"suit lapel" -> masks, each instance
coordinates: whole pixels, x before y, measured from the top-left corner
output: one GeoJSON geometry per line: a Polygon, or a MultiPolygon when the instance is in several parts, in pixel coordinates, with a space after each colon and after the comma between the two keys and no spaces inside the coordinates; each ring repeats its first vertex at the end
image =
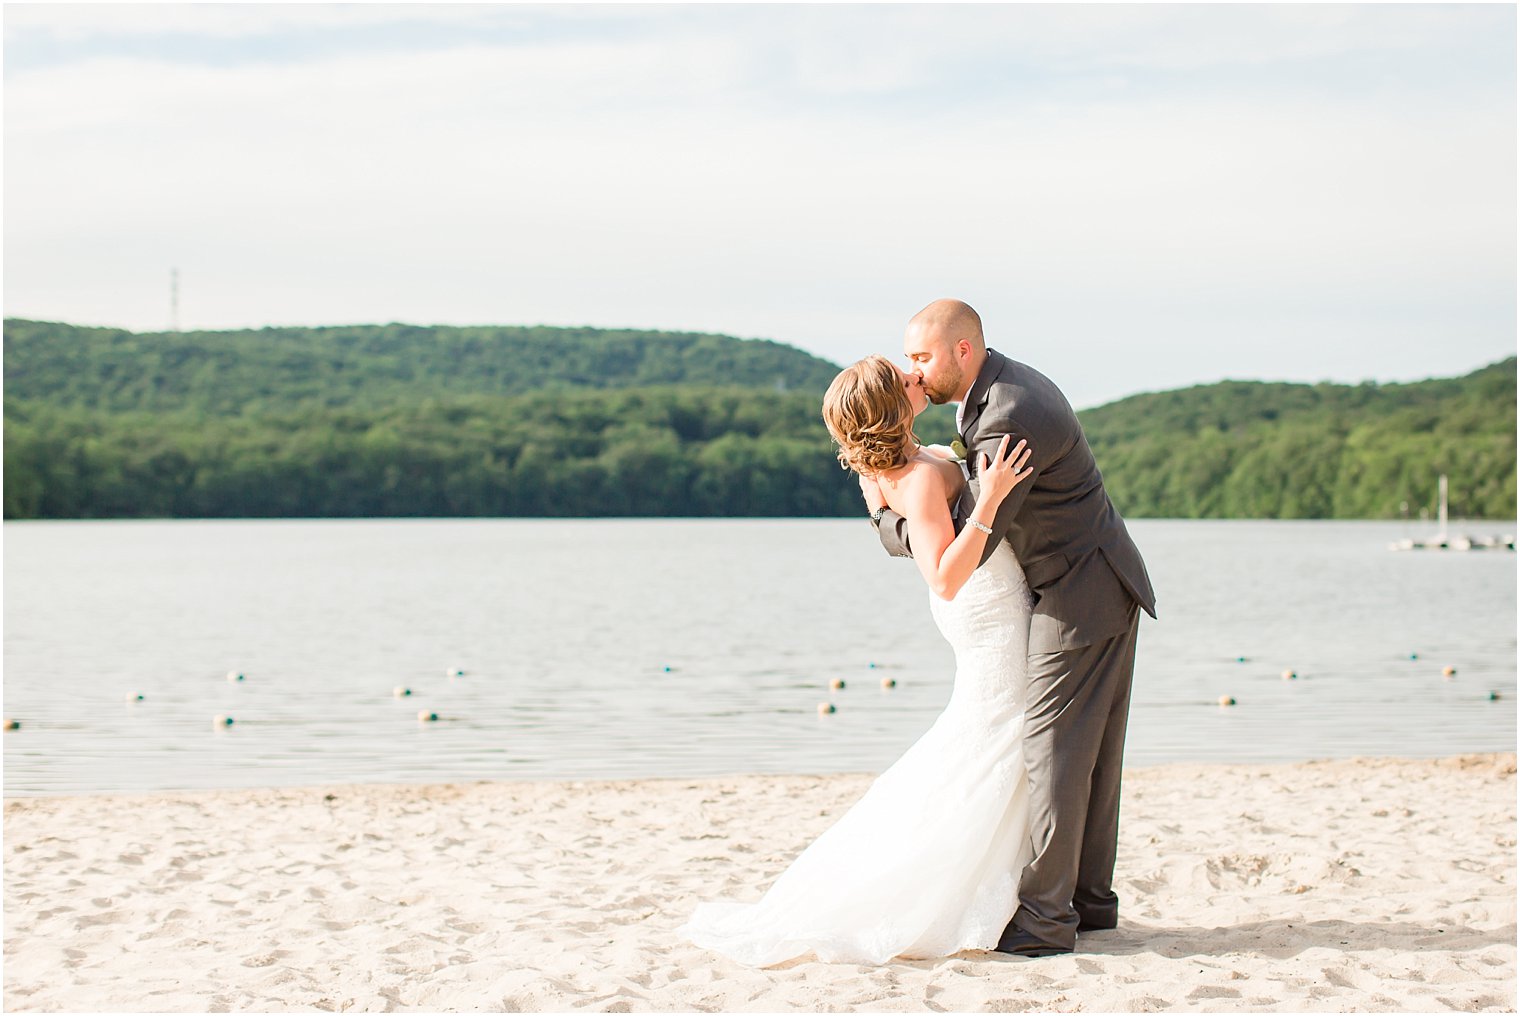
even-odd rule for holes
{"type": "Polygon", "coordinates": [[[992,382],[1001,374],[1006,358],[996,351],[989,348],[984,363],[968,393],[962,417],[962,430],[960,436],[963,444],[969,449],[973,443],[966,436],[973,433],[982,411],[986,404],[992,382]]]}

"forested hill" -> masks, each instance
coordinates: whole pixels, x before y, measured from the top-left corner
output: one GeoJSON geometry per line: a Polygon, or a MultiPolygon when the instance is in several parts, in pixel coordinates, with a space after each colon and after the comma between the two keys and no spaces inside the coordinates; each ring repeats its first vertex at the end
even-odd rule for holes
{"type": "Polygon", "coordinates": [[[821,397],[837,366],[781,343],[706,334],[560,328],[368,326],[147,334],[19,320],[5,321],[5,518],[413,516],[821,516],[858,513],[859,491],[834,459],[819,413],[821,397]]]}
{"type": "Polygon", "coordinates": [[[461,395],[500,395],[574,387],[621,388],[660,385],[733,386],[822,392],[839,367],[782,343],[698,333],[539,327],[423,327],[400,324],[178,333],[141,333],[8,318],[4,324],[5,394],[16,400],[46,399],[52,406],[79,405],[112,411],[193,409],[219,415],[298,405],[373,405],[461,395]]]}
{"type": "MultiPolygon", "coordinates": [[[[685,333],[535,328],[430,328],[398,325],[153,335],[10,319],[5,322],[5,518],[419,516],[859,516],[861,503],[853,480],[838,467],[819,415],[821,395],[837,366],[778,343],[685,333]]],[[[1115,502],[1128,517],[1389,518],[1434,508],[1437,474],[1450,475],[1454,514],[1513,519],[1516,508],[1516,361],[1511,358],[1465,377],[1398,385],[1307,385],[1231,382],[1133,397],[1080,414],[1115,502]]],[[[952,436],[950,407],[934,407],[919,423],[920,437],[945,443],[952,436]]]]}
{"type": "Polygon", "coordinates": [[[1404,384],[1314,385],[1233,381],[1129,398],[1079,414],[1113,499],[1127,516],[1199,518],[1398,518],[1402,501],[1415,516],[1422,507],[1434,513],[1438,475],[1449,475],[1453,515],[1513,520],[1516,512],[1516,359],[1512,357],[1462,377],[1404,384]]]}

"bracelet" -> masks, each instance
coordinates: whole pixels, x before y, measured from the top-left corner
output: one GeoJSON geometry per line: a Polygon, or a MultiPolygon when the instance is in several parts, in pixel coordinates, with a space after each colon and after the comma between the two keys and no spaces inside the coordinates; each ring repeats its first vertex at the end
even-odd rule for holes
{"type": "Polygon", "coordinates": [[[993,531],[991,527],[978,521],[973,518],[967,518],[967,524],[977,529],[990,536],[993,531]]]}

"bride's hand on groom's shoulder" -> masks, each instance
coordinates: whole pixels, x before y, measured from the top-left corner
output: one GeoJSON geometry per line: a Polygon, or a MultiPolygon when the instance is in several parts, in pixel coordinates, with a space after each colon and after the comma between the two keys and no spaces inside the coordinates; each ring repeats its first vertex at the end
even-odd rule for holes
{"type": "Polygon", "coordinates": [[[1033,473],[1032,467],[1026,467],[1032,452],[1024,439],[1011,447],[1012,435],[1004,435],[995,454],[991,457],[982,452],[980,474],[982,490],[985,496],[994,496],[1000,499],[1033,473]]]}

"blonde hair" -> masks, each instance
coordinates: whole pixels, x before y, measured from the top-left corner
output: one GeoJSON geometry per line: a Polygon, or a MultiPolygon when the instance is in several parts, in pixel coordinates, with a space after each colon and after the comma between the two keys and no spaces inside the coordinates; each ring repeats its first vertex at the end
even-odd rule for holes
{"type": "Polygon", "coordinates": [[[872,355],[846,368],[833,380],[825,395],[822,410],[823,419],[838,448],[837,457],[843,466],[865,476],[875,475],[905,465],[915,442],[913,431],[914,412],[896,367],[882,355],[872,355]]]}

